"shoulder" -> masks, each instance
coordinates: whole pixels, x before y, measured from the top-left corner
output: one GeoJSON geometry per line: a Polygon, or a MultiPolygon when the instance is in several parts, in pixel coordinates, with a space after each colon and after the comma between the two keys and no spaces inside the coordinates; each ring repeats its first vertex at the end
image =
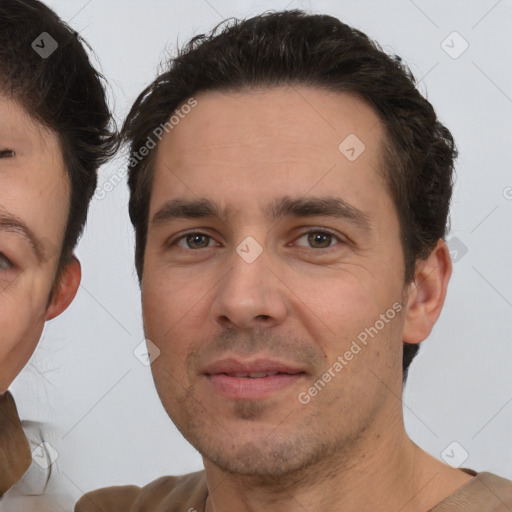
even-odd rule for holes
{"type": "Polygon", "coordinates": [[[489,472],[473,472],[475,476],[446,499],[430,511],[433,512],[463,511],[468,512],[476,511],[481,512],[504,512],[508,510],[512,510],[512,481],[489,472]]]}
{"type": "Polygon", "coordinates": [[[122,510],[128,512],[132,510],[131,507],[139,495],[142,488],[132,485],[116,486],[99,489],[87,493],[82,496],[76,504],[74,510],[76,512],[113,512],[122,510]]]}
{"type": "Polygon", "coordinates": [[[482,490],[488,492],[496,501],[496,505],[503,504],[512,505],[512,481],[492,473],[486,472],[482,472],[477,475],[478,481],[482,490]]]}
{"type": "Polygon", "coordinates": [[[203,471],[180,476],[167,476],[159,478],[143,487],[131,485],[102,488],[85,494],[75,505],[74,512],[136,512],[164,510],[171,512],[177,506],[176,510],[182,510],[185,505],[185,511],[194,508],[200,511],[207,496],[206,477],[203,471]]]}

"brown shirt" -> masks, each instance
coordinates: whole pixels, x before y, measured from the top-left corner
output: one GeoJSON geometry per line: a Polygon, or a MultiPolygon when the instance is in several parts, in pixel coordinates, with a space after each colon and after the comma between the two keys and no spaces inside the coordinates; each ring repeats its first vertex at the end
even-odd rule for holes
{"type": "Polygon", "coordinates": [[[11,393],[8,391],[0,396],[0,498],[22,477],[29,467],[32,461],[30,446],[23,429],[20,421],[15,403],[11,393]]]}
{"type": "MultiPolygon", "coordinates": [[[[76,512],[204,512],[207,495],[207,489],[205,472],[202,471],[179,477],[162,477],[141,488],[136,486],[120,486],[101,489],[85,494],[78,502],[75,507],[76,512]]],[[[512,512],[512,481],[508,480],[487,472],[477,473],[469,469],[463,470],[475,476],[458,489],[450,496],[433,508],[428,512],[512,512]]]]}

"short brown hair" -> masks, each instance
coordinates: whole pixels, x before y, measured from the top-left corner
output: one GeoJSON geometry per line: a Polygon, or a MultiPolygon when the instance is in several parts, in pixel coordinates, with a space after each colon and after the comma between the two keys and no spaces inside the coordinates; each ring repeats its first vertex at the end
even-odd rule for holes
{"type": "MultiPolygon", "coordinates": [[[[208,91],[240,91],[260,86],[306,85],[334,92],[352,93],[366,101],[378,114],[388,135],[382,172],[398,212],[405,263],[404,282],[413,280],[416,261],[428,257],[440,238],[445,238],[452,190],[454,161],[457,153],[453,139],[448,129],[440,123],[431,104],[418,92],[413,74],[397,55],[387,55],[379,45],[363,33],[328,15],[311,15],[298,10],[264,13],[244,21],[230,20],[215,27],[211,33],[196,36],[167,64],[167,70],[142,92],[134,104],[123,126],[122,135],[133,152],[142,147],[155,128],[165,123],[180,104],[196,93],[208,91]]],[[[130,193],[129,212],[136,234],[136,269],[141,280],[147,234],[150,196],[153,172],[154,151],[146,156],[130,165],[129,180],[130,193]]],[[[404,344],[403,368],[405,381],[408,368],[419,346],[404,344]]]]}

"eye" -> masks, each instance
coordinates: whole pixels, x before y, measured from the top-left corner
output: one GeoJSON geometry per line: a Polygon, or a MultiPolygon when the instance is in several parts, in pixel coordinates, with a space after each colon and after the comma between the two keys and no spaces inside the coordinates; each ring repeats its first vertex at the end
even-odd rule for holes
{"type": "Polygon", "coordinates": [[[200,249],[209,247],[209,241],[214,241],[212,237],[203,233],[197,232],[193,232],[182,236],[175,241],[172,245],[176,245],[183,249],[200,249]]]}
{"type": "Polygon", "coordinates": [[[12,262],[2,253],[0,253],[0,271],[7,270],[14,268],[14,266],[12,262]]]}
{"type": "Polygon", "coordinates": [[[306,239],[306,243],[310,245],[310,248],[317,249],[328,249],[332,247],[331,243],[335,240],[342,242],[341,238],[334,234],[329,231],[324,230],[314,229],[315,230],[310,230],[300,236],[297,240],[306,239]]]}

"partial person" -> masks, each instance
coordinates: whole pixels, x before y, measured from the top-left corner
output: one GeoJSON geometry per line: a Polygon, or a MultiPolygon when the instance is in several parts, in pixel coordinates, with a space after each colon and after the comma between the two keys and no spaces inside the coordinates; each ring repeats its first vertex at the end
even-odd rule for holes
{"type": "Polygon", "coordinates": [[[88,206],[97,184],[97,169],[115,152],[116,142],[102,76],[92,67],[81,37],[46,6],[37,0],[0,0],[0,504],[1,510],[30,510],[57,510],[51,496],[28,497],[27,494],[44,493],[48,475],[39,475],[41,467],[32,462],[32,453],[35,449],[38,457],[48,456],[48,447],[41,438],[41,446],[30,446],[9,387],[31,357],[40,338],[45,322],[61,314],[73,300],[81,281],[81,266],[73,252],[86,220],[88,206]],[[43,477],[41,482],[35,482],[34,475],[43,477]]]}

